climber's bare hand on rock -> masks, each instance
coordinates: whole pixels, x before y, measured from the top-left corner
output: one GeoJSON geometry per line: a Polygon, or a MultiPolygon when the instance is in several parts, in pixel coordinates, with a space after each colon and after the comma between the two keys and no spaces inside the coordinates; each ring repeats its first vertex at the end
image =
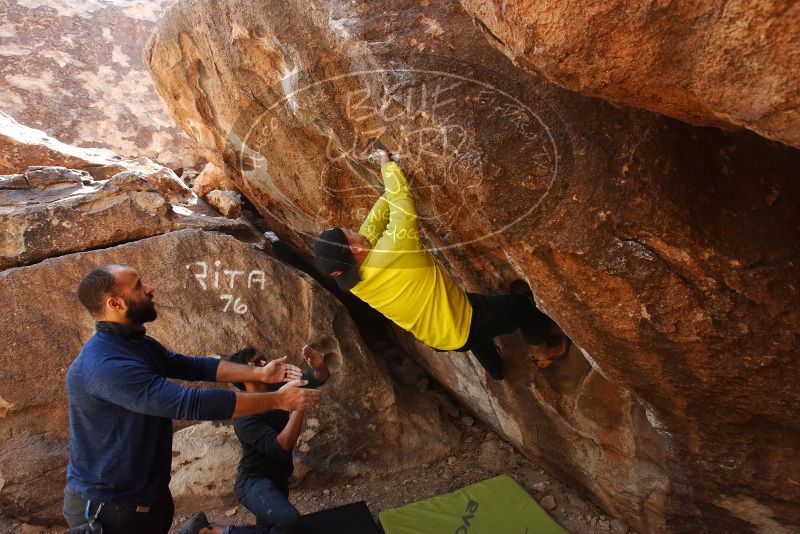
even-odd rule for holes
{"type": "Polygon", "coordinates": [[[313,347],[309,345],[304,345],[303,350],[303,357],[306,362],[310,367],[315,369],[320,367],[325,364],[323,354],[313,347]]]}

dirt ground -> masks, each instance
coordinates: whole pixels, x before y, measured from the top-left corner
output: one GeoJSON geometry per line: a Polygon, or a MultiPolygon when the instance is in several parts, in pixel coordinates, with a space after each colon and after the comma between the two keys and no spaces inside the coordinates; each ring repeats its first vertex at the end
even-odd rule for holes
{"type": "MultiPolygon", "coordinates": [[[[468,415],[459,419],[463,437],[463,450],[433,465],[425,465],[412,470],[371,478],[360,477],[327,488],[292,489],[290,499],[302,514],[308,513],[361,500],[365,501],[376,519],[381,511],[452,491],[500,474],[507,474],[521,484],[550,514],[553,518],[569,532],[575,534],[593,534],[607,532],[618,534],[633,533],[623,521],[611,518],[573,489],[549,475],[519,453],[508,443],[481,423],[468,415]]],[[[240,505],[221,509],[205,510],[210,520],[221,525],[233,524],[244,525],[254,522],[253,516],[240,505]]],[[[176,516],[171,534],[176,534],[187,516],[176,516]]]]}
{"type": "MultiPolygon", "coordinates": [[[[424,465],[412,470],[370,478],[360,477],[326,488],[292,489],[290,499],[303,514],[357,501],[364,500],[375,517],[382,511],[436,495],[443,494],[500,474],[507,474],[520,483],[553,518],[569,532],[575,534],[591,534],[606,532],[618,534],[633,533],[624,522],[608,516],[573,489],[549,475],[515,450],[506,441],[470,416],[463,416],[458,420],[463,436],[463,447],[461,451],[432,465],[424,465]]],[[[253,522],[253,516],[240,505],[225,508],[205,510],[210,519],[220,525],[234,524],[243,525],[253,522]]],[[[0,520],[0,532],[20,534],[52,534],[64,532],[64,528],[27,525],[11,520],[0,520]]],[[[188,516],[176,515],[171,534],[176,534],[188,516]]]]}
{"type": "MultiPolygon", "coordinates": [[[[357,501],[364,500],[375,517],[384,510],[455,490],[500,474],[507,474],[521,484],[550,513],[553,518],[569,532],[575,534],[592,534],[606,532],[622,534],[632,532],[625,523],[610,517],[569,487],[553,478],[516,451],[513,447],[481,423],[467,416],[458,419],[464,438],[462,451],[436,463],[408,471],[368,479],[358,478],[324,489],[293,489],[289,497],[300,512],[304,514],[357,501]]],[[[220,525],[234,524],[241,525],[249,524],[255,519],[241,505],[224,509],[206,510],[209,519],[220,525]]],[[[176,534],[186,517],[176,517],[171,533],[176,534]]]]}

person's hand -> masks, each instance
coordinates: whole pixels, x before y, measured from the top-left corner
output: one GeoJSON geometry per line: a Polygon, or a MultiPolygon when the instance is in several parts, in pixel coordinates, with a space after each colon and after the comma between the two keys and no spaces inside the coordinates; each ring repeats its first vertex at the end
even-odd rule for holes
{"type": "Polygon", "coordinates": [[[315,389],[307,389],[300,387],[307,383],[307,381],[301,380],[293,380],[280,388],[276,393],[279,397],[278,408],[288,411],[302,411],[315,406],[320,402],[322,395],[320,391],[315,389]]]}
{"type": "Polygon", "coordinates": [[[370,154],[365,158],[372,164],[377,164],[381,166],[391,161],[390,154],[384,149],[377,149],[370,154]]]}
{"type": "Polygon", "coordinates": [[[381,166],[382,166],[391,161],[389,153],[385,150],[377,150],[376,152],[381,166]]]}
{"type": "Polygon", "coordinates": [[[286,363],[287,356],[270,361],[270,362],[262,367],[256,367],[255,370],[258,381],[268,383],[277,383],[297,380],[302,377],[302,371],[297,366],[286,363]]]}
{"type": "Polygon", "coordinates": [[[311,368],[316,369],[320,367],[325,364],[323,354],[319,351],[309,345],[304,345],[303,350],[303,356],[305,361],[311,368]]]}

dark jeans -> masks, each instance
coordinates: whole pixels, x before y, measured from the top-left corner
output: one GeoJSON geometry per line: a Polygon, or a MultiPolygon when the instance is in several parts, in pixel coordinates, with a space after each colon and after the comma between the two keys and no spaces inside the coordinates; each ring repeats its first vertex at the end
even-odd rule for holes
{"type": "Polygon", "coordinates": [[[300,516],[298,510],[288,501],[288,481],[278,483],[266,477],[253,476],[245,478],[237,478],[234,489],[237,497],[241,504],[256,517],[256,526],[230,526],[225,529],[225,534],[288,534],[296,532],[296,525],[300,516]]]}
{"type": "Polygon", "coordinates": [[[494,378],[502,377],[502,359],[493,341],[495,336],[511,333],[519,329],[528,344],[534,345],[547,342],[549,318],[537,308],[531,292],[508,292],[490,295],[467,293],[473,312],[469,336],[464,346],[456,350],[460,352],[470,351],[494,378]]]}
{"type": "MultiPolygon", "coordinates": [[[[171,494],[168,490],[165,495],[152,505],[148,512],[136,512],[136,505],[120,505],[109,503],[104,504],[97,521],[102,525],[104,534],[139,534],[143,533],[162,534],[168,533],[172,523],[174,511],[174,506],[171,494]]],[[[84,515],[86,508],[87,500],[67,484],[64,494],[63,514],[70,528],[89,522],[84,515]]],[[[89,512],[90,518],[94,515],[100,503],[92,501],[89,512]]]]}

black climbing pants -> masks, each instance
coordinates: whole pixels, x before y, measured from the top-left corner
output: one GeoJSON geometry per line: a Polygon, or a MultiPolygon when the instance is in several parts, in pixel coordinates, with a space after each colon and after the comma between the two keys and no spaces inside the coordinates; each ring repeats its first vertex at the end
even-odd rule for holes
{"type": "Polygon", "coordinates": [[[519,329],[528,344],[534,345],[547,342],[549,318],[537,308],[531,292],[508,292],[490,295],[467,293],[473,312],[469,336],[464,346],[456,350],[460,352],[470,351],[495,379],[502,377],[502,359],[493,341],[495,336],[511,333],[519,329]]]}

